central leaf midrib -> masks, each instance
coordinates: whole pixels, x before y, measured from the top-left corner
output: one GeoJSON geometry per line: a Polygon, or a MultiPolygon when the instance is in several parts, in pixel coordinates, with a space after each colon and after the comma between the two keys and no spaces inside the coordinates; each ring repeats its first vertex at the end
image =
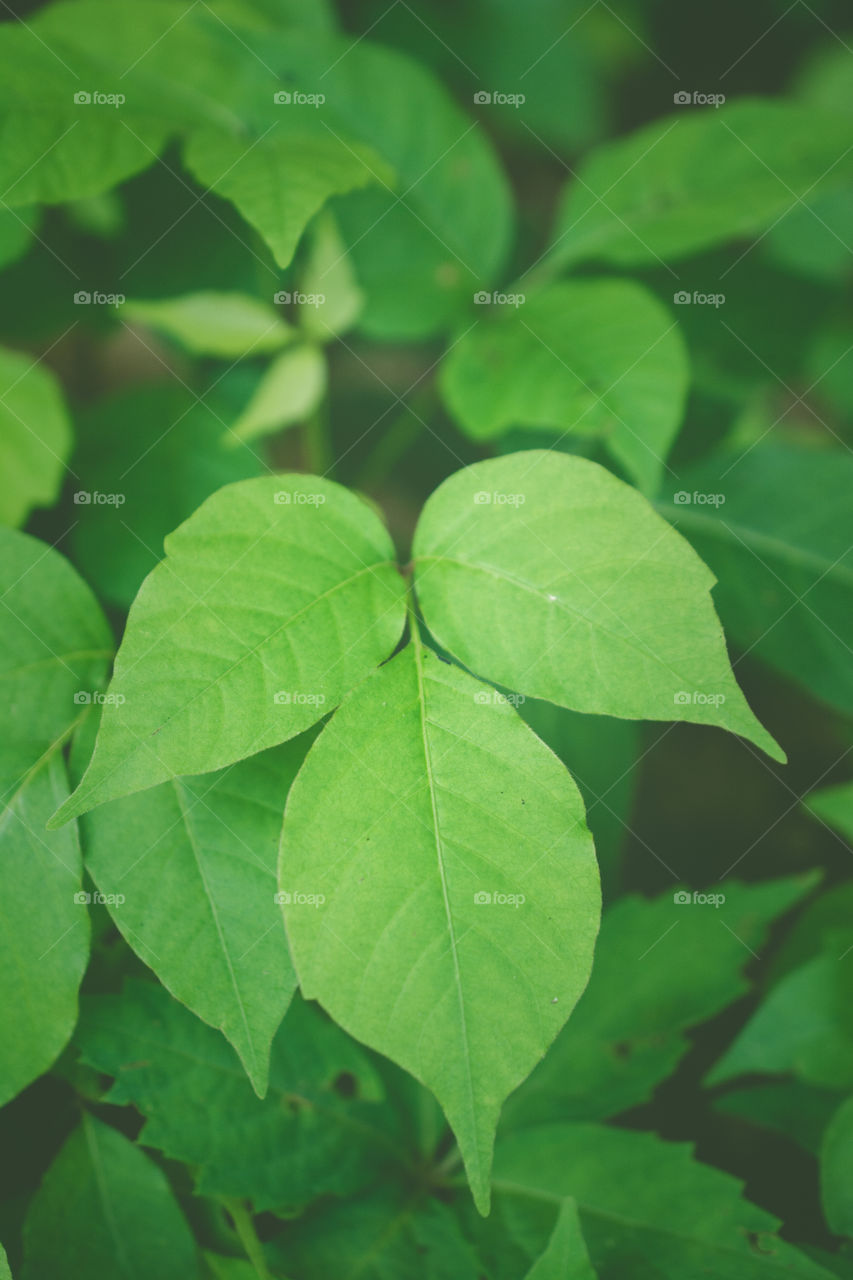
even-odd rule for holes
{"type": "Polygon", "coordinates": [[[448,890],[439,821],[435,779],[433,773],[427,728],[426,703],[421,641],[417,631],[417,624],[413,618],[411,642],[413,646],[418,683],[420,724],[425,767],[429,789],[435,847],[444,907],[450,939],[459,1009],[460,1026],[464,1050],[465,1078],[467,1086],[469,1119],[475,1136],[474,1155],[478,1174],[481,1174],[474,1093],[471,1069],[471,1054],[456,936],[448,890]]]}

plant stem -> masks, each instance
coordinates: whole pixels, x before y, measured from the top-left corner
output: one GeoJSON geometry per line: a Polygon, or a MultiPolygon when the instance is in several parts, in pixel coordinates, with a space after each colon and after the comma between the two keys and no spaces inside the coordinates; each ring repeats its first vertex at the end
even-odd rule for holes
{"type": "Polygon", "coordinates": [[[333,478],[334,466],[334,455],[330,437],[328,415],[328,402],[325,398],[305,420],[303,432],[303,439],[308,467],[312,474],[333,478]]]}
{"type": "Polygon", "coordinates": [[[232,1218],[236,1230],[248,1258],[254,1268],[259,1280],[273,1280],[270,1272],[267,1267],[262,1245],[255,1230],[252,1216],[242,1201],[235,1199],[223,1199],[223,1204],[232,1218]]]}

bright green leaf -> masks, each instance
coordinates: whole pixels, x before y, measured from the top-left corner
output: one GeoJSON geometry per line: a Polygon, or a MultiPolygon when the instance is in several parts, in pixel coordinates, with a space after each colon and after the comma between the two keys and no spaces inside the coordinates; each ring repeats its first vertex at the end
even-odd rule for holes
{"type": "Polygon", "coordinates": [[[554,1230],[544,1251],[527,1273],[526,1280],[597,1280],[596,1273],[592,1268],[583,1238],[577,1207],[573,1200],[567,1199],[561,1205],[554,1230]]]}
{"type": "Polygon", "coordinates": [[[60,490],[72,441],[70,423],[58,384],[50,372],[30,356],[0,349],[0,469],[2,476],[0,487],[0,523],[15,526],[22,524],[33,507],[52,505],[60,490]]]}
{"type": "Polygon", "coordinates": [[[487,1210],[492,1142],[502,1101],[534,1066],[569,1015],[588,978],[599,911],[598,877],[580,798],[568,774],[501,697],[415,642],[356,689],[316,741],[290,794],[283,831],[279,877],[291,950],[303,993],[318,1000],[346,1030],[404,1067],[436,1094],[459,1141],[478,1208],[487,1210]]]}
{"type": "Polygon", "coordinates": [[[301,306],[299,314],[300,324],[305,333],[318,340],[325,342],[349,329],[356,321],[364,305],[364,294],[358,285],[351,260],[332,213],[326,209],[314,220],[308,240],[308,251],[300,272],[300,286],[303,293],[318,300],[317,305],[301,306]]]}
{"type": "Polygon", "coordinates": [[[250,441],[302,421],[315,410],[325,394],[327,381],[327,365],[323,350],[308,344],[300,344],[277,357],[264,373],[249,402],[232,426],[233,440],[250,441]]]}
{"type": "Polygon", "coordinates": [[[372,510],[356,496],[329,481],[305,475],[282,475],[243,481],[220,490],[166,540],[167,559],[147,577],[130,613],[92,762],[76,793],[53,820],[57,824],[102,802],[148,788],[175,775],[202,773],[225,766],[292,737],[320,719],[393,648],[404,622],[404,584],[394,565],[391,539],[372,510]]]}
{"type": "Polygon", "coordinates": [[[195,1244],[164,1174],[142,1151],[116,1130],[85,1113],[80,1126],[72,1134],[49,1169],[29,1209],[24,1232],[24,1280],[107,1280],[192,1280],[198,1274],[195,1244]]]}
{"type": "Polygon", "coordinates": [[[120,932],[171,993],[211,1026],[219,1028],[235,1047],[259,1096],[266,1092],[270,1044],[294,993],[296,981],[275,896],[277,851],[285,798],[304,756],[306,743],[299,739],[247,759],[219,773],[191,778],[176,778],[145,793],[116,800],[87,815],[81,828],[86,864],[120,932]]]}
{"type": "Polygon", "coordinates": [[[592,461],[547,451],[530,451],[476,464],[454,474],[428,499],[414,541],[415,585],[426,621],[440,643],[473,671],[504,686],[581,711],[643,719],[682,720],[725,727],[758,744],[777,760],[785,757],[753,715],[732,675],[722,633],[710,598],[713,576],[684,540],[663,522],[639,494],[592,461]]]}
{"type": "Polygon", "coordinates": [[[549,428],[561,437],[578,433],[602,435],[612,456],[648,491],[658,488],[667,453],[682,420],[688,380],[687,354],[674,319],[649,292],[632,282],[615,280],[586,280],[554,285],[516,305],[482,306],[475,325],[453,346],[443,366],[441,381],[446,403],[465,431],[476,439],[493,438],[514,427],[549,428]]]}
{"type": "Polygon", "coordinates": [[[249,355],[255,356],[277,351],[292,339],[292,332],[273,307],[249,295],[222,293],[207,291],[170,299],[132,300],[125,305],[124,316],[131,321],[138,321],[174,339],[193,353],[233,359],[249,355]]]}

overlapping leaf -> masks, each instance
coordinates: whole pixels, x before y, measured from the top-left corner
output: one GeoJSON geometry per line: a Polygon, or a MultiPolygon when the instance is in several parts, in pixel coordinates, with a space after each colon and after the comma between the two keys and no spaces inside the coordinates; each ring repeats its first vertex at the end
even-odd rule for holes
{"type": "Polygon", "coordinates": [[[598,873],[579,795],[567,773],[500,696],[424,649],[418,639],[357,689],[321,734],[290,793],[283,832],[279,876],[292,955],[304,994],[318,999],[343,1027],[406,1068],[436,1093],[458,1138],[478,1207],[487,1208],[492,1141],[501,1103],[545,1051],[577,1001],[588,976],[599,913],[598,873]]]}
{"type": "Polygon", "coordinates": [[[32,507],[50,505],[58,496],[72,442],[71,428],[59,388],[51,373],[28,356],[0,349],[0,469],[2,476],[0,487],[0,523],[15,526],[24,522],[32,507]]]}

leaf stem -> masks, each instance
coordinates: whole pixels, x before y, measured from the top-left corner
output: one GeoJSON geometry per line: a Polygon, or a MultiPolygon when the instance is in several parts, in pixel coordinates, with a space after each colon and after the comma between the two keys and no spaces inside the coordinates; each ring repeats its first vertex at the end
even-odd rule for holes
{"type": "Polygon", "coordinates": [[[256,1233],[252,1216],[243,1202],[237,1199],[223,1198],[222,1203],[233,1220],[235,1228],[248,1258],[254,1268],[259,1280],[274,1280],[267,1266],[262,1245],[256,1233]]]}
{"type": "Polygon", "coordinates": [[[330,437],[329,422],[328,401],[325,397],[321,402],[305,419],[303,431],[303,441],[309,470],[312,474],[334,478],[334,454],[330,437]]]}

